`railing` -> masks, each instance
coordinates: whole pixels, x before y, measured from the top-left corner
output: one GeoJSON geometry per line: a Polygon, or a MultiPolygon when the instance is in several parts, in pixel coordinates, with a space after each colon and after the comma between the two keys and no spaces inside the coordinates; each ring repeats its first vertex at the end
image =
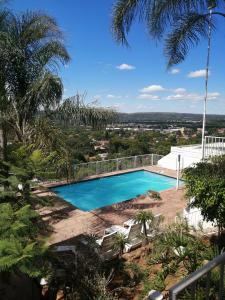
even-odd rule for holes
{"type": "Polygon", "coordinates": [[[206,136],[205,139],[205,157],[215,156],[220,155],[224,155],[225,153],[225,137],[220,137],[206,136]]]}
{"type": "MultiPolygon", "coordinates": [[[[215,258],[211,261],[198,270],[191,274],[186,278],[181,281],[177,284],[172,287],[169,291],[169,300],[177,300],[181,299],[190,300],[204,299],[207,300],[214,299],[223,300],[225,299],[224,286],[224,272],[225,256],[225,252],[215,258]],[[217,266],[219,269],[216,277],[218,285],[212,291],[212,272],[216,270],[217,266]],[[201,289],[201,295],[199,292],[201,289]]],[[[214,284],[215,286],[215,279],[214,284]]]]}
{"type": "Polygon", "coordinates": [[[138,168],[145,166],[149,166],[156,165],[158,161],[158,160],[162,158],[162,155],[152,154],[146,154],[144,155],[132,156],[128,157],[124,157],[115,159],[99,161],[94,162],[82,163],[74,165],[74,176],[73,174],[74,179],[81,179],[88,176],[101,174],[108,173],[116,171],[131,169],[138,168]]]}

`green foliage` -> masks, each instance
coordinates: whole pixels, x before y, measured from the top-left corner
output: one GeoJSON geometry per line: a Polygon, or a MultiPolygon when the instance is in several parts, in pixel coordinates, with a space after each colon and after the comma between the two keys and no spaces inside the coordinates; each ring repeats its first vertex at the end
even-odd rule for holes
{"type": "Polygon", "coordinates": [[[3,202],[7,202],[16,203],[25,201],[29,202],[30,198],[30,186],[29,181],[33,176],[33,172],[23,168],[16,167],[5,162],[0,160],[0,190],[1,188],[0,197],[0,203],[3,202]],[[18,184],[22,184],[22,189],[18,194],[18,184]]]}
{"type": "Polygon", "coordinates": [[[62,34],[55,20],[47,15],[39,12],[27,12],[17,15],[10,11],[8,11],[4,19],[4,25],[0,29],[1,39],[0,48],[2,49],[0,57],[1,73],[1,78],[3,85],[8,86],[2,92],[4,97],[8,100],[5,106],[1,108],[2,116],[15,132],[19,141],[24,141],[29,138],[30,130],[30,126],[35,116],[41,107],[48,110],[58,104],[61,96],[63,88],[62,83],[56,72],[59,63],[65,63],[69,61],[69,56],[62,42],[62,34]],[[24,59],[24,53],[26,53],[26,59],[24,59]]]}
{"type": "Polygon", "coordinates": [[[133,262],[129,263],[127,263],[125,267],[126,269],[132,272],[132,280],[137,284],[141,282],[146,280],[148,275],[148,269],[142,269],[137,263],[133,262]]]}
{"type": "Polygon", "coordinates": [[[82,298],[80,294],[75,292],[76,299],[82,300],[83,299],[103,300],[116,300],[117,298],[112,295],[107,288],[107,282],[106,278],[103,277],[98,274],[95,275],[95,276],[91,278],[89,277],[84,277],[84,283],[82,283],[86,286],[86,290],[83,294],[85,298],[82,298]]]}
{"type": "Polygon", "coordinates": [[[191,168],[187,168],[184,172],[183,176],[185,181],[186,192],[186,196],[193,199],[190,205],[201,209],[201,212],[205,220],[215,222],[218,226],[220,230],[225,227],[225,180],[224,176],[225,168],[225,157],[216,157],[207,161],[196,164],[196,166],[191,168]]]}
{"type": "Polygon", "coordinates": [[[144,230],[144,234],[147,239],[147,232],[146,225],[147,223],[152,221],[154,217],[153,218],[153,214],[149,211],[147,211],[141,210],[140,212],[139,210],[135,216],[135,219],[136,223],[141,223],[143,226],[144,230]]]}
{"type": "Polygon", "coordinates": [[[126,242],[127,244],[127,239],[125,235],[123,234],[118,233],[118,235],[117,233],[115,239],[114,248],[117,250],[119,250],[121,256],[123,253],[124,249],[126,242]]]}
{"type": "Polygon", "coordinates": [[[186,270],[187,274],[189,274],[194,271],[201,266],[204,260],[205,259],[209,258],[209,252],[205,245],[199,238],[195,236],[190,234],[190,229],[186,223],[181,222],[171,225],[168,230],[161,235],[155,240],[154,247],[154,255],[150,262],[151,263],[162,263],[162,267],[167,269],[170,274],[173,270],[176,271],[181,262],[186,270]]]}
{"type": "Polygon", "coordinates": [[[40,263],[43,255],[45,253],[46,249],[40,241],[38,241],[38,236],[39,230],[37,221],[38,219],[38,214],[27,205],[19,209],[15,209],[10,203],[0,204],[0,216],[1,214],[0,223],[0,272],[5,271],[10,272],[18,270],[32,277],[40,276],[42,272],[40,263]]]}
{"type": "Polygon", "coordinates": [[[0,161],[0,186],[1,186],[5,189],[7,189],[10,185],[11,183],[9,179],[10,175],[9,173],[10,169],[10,165],[7,163],[1,160],[0,161]]]}

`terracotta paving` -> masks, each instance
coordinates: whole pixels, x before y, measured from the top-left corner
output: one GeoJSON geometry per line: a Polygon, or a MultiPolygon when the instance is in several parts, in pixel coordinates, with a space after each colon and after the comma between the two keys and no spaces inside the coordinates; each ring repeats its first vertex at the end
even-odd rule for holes
{"type": "MultiPolygon", "coordinates": [[[[39,211],[43,218],[50,223],[53,229],[49,240],[49,244],[53,244],[72,239],[83,234],[90,234],[103,235],[104,229],[116,224],[121,225],[127,220],[133,217],[139,209],[150,210],[155,214],[162,213],[165,218],[165,224],[173,222],[176,214],[181,212],[186,205],[186,201],[184,198],[184,189],[181,187],[178,191],[174,188],[160,193],[162,200],[158,201],[153,200],[148,197],[142,197],[98,209],[88,212],[82,211],[62,200],[56,198],[54,207],[43,208],[39,211]]],[[[139,168],[144,169],[162,174],[173,177],[176,177],[176,171],[170,170],[155,166],[150,167],[139,168]]],[[[103,176],[122,173],[126,171],[122,171],[105,174],[103,176]]],[[[40,191],[39,196],[43,195],[40,191]]],[[[49,192],[50,196],[54,193],[49,192]]],[[[46,192],[44,194],[46,197],[46,192]]]]}

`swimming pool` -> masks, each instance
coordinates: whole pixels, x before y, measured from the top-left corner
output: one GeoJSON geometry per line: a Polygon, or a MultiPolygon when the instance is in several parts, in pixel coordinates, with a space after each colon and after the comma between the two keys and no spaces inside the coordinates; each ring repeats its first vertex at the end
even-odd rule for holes
{"type": "Polygon", "coordinates": [[[176,179],[162,175],[142,170],[112,176],[75,183],[51,188],[58,196],[78,208],[84,211],[89,211],[116,203],[131,199],[145,193],[149,190],[153,190],[159,192],[176,186],[176,179]]]}

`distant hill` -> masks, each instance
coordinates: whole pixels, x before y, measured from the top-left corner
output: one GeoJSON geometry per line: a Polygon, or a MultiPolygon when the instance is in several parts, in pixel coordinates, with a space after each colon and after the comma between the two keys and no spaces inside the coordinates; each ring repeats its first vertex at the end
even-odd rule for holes
{"type": "MultiPolygon", "coordinates": [[[[118,116],[119,122],[126,122],[124,123],[131,122],[136,122],[134,123],[144,122],[148,123],[149,122],[200,122],[202,121],[202,114],[179,113],[174,113],[156,112],[139,112],[135,113],[119,113],[118,116]]],[[[225,121],[225,115],[207,115],[207,120],[210,121],[225,121]]]]}

